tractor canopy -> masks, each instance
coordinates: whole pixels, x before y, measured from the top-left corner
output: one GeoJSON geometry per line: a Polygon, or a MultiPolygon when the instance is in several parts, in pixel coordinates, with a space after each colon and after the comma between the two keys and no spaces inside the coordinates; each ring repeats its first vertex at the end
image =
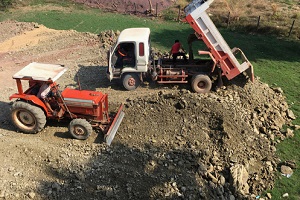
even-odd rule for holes
{"type": "Polygon", "coordinates": [[[13,76],[14,79],[30,80],[43,81],[50,81],[54,82],[55,81],[64,74],[65,70],[66,72],[68,68],[65,67],[61,65],[55,64],[46,64],[34,62],[32,62],[19,71],[15,74],[13,76]]]}

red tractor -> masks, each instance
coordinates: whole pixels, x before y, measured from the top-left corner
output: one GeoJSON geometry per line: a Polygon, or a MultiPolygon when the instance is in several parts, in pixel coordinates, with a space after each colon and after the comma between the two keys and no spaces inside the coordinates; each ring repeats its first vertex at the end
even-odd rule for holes
{"type": "Polygon", "coordinates": [[[54,119],[58,120],[65,119],[70,119],[71,121],[68,128],[70,133],[74,138],[83,140],[88,138],[92,132],[94,128],[99,129],[104,133],[106,142],[109,146],[110,145],[124,116],[121,105],[117,113],[114,117],[110,117],[108,110],[108,95],[101,92],[95,91],[80,90],[67,88],[62,91],[58,90],[58,85],[55,81],[68,69],[60,65],[36,63],[35,62],[29,64],[13,76],[17,84],[18,92],[9,97],[10,100],[15,99],[17,100],[13,102],[11,115],[13,124],[21,131],[27,133],[36,133],[40,131],[44,128],[47,119],[54,119]],[[22,83],[25,81],[29,83],[29,86],[24,93],[22,83]]]}

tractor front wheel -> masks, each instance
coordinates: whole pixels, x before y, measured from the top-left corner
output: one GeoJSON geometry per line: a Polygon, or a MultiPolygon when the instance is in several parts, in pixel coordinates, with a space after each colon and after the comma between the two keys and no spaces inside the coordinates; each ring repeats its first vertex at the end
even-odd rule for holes
{"type": "Polygon", "coordinates": [[[194,75],[192,78],[191,85],[194,92],[199,93],[206,93],[210,91],[212,86],[212,83],[210,78],[209,77],[209,76],[202,74],[197,74],[199,75],[194,75]]]}
{"type": "Polygon", "coordinates": [[[129,74],[125,74],[122,78],[123,85],[125,89],[130,91],[135,89],[139,86],[141,82],[137,74],[135,73],[127,73],[129,74]]]}
{"type": "Polygon", "coordinates": [[[92,131],[92,127],[90,123],[84,119],[73,119],[70,123],[68,128],[70,133],[75,139],[84,140],[88,138],[91,134],[93,130],[92,131]]]}
{"type": "Polygon", "coordinates": [[[42,130],[44,127],[46,123],[46,117],[42,109],[38,107],[22,101],[17,101],[13,103],[12,107],[11,118],[14,125],[21,131],[27,133],[36,133],[42,130]]]}

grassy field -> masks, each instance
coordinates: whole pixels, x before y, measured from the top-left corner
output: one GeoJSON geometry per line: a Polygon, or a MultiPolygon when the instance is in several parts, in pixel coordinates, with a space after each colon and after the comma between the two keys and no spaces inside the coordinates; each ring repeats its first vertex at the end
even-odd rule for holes
{"type": "MultiPolygon", "coordinates": [[[[187,47],[186,40],[188,34],[193,33],[193,30],[186,24],[182,24],[174,22],[165,22],[149,18],[141,19],[134,16],[130,16],[119,14],[104,13],[97,9],[87,9],[83,7],[65,7],[65,5],[55,6],[51,5],[46,7],[36,6],[29,9],[24,9],[0,13],[0,21],[8,19],[13,19],[18,21],[35,22],[43,24],[49,28],[64,30],[73,29],[82,32],[98,33],[105,30],[120,30],[130,27],[149,27],[152,32],[152,41],[155,48],[167,51],[173,43],[174,39],[180,39],[185,47],[187,47]]],[[[279,39],[273,37],[261,35],[249,35],[232,32],[221,28],[221,32],[225,39],[231,47],[240,47],[245,53],[255,68],[255,75],[260,77],[262,81],[267,83],[272,86],[276,86],[282,88],[290,106],[296,116],[300,116],[300,92],[299,88],[300,84],[300,42],[296,41],[279,39]]],[[[272,195],[272,199],[281,199],[284,193],[289,193],[289,199],[300,199],[300,171],[296,170],[290,178],[283,177],[278,173],[279,178],[276,182],[276,186],[274,190],[270,191],[272,195]]],[[[300,151],[298,151],[300,144],[300,131],[295,131],[295,137],[284,141],[277,146],[278,154],[282,161],[287,160],[295,160],[300,167],[300,151]]],[[[300,125],[300,117],[293,123],[300,125]]],[[[198,48],[201,48],[201,43],[198,43],[198,48]]]]}

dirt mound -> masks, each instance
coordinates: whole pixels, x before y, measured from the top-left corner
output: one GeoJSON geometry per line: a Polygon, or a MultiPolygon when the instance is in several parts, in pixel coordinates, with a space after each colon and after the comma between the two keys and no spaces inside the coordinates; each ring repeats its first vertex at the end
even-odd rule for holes
{"type": "Polygon", "coordinates": [[[21,34],[27,31],[30,31],[34,29],[34,23],[28,23],[12,21],[3,21],[5,22],[0,22],[1,30],[0,28],[0,33],[1,37],[0,38],[0,42],[2,42],[9,38],[10,38],[13,36],[21,34]]]}
{"type": "Polygon", "coordinates": [[[194,94],[180,86],[172,87],[158,86],[153,83],[146,84],[134,91],[123,91],[117,83],[108,81],[105,75],[106,67],[106,50],[119,33],[110,31],[97,35],[72,31],[55,31],[33,23],[3,22],[0,26],[0,30],[6,30],[0,37],[0,54],[1,60],[0,69],[0,143],[1,147],[0,154],[2,160],[0,164],[1,186],[0,197],[7,199],[167,199],[237,199],[252,198],[273,187],[279,160],[275,155],[276,149],[275,145],[287,137],[293,137],[292,130],[285,132],[281,130],[283,125],[288,125],[295,117],[289,109],[284,96],[280,88],[271,88],[258,80],[241,86],[242,81],[238,78],[217,91],[206,94],[194,94]],[[60,63],[70,68],[59,81],[60,87],[76,86],[76,74],[80,77],[82,89],[99,90],[109,94],[110,109],[113,113],[121,102],[125,104],[125,117],[110,148],[102,143],[102,133],[94,134],[86,141],[73,140],[67,132],[68,122],[48,121],[46,128],[42,132],[32,135],[18,133],[9,120],[10,107],[8,97],[16,91],[14,82],[10,77],[24,66],[33,61],[49,63],[60,63]]]}
{"type": "Polygon", "coordinates": [[[121,143],[127,143],[131,147],[149,153],[148,160],[144,162],[146,169],[151,171],[155,176],[170,182],[163,187],[153,191],[154,198],[163,198],[167,193],[174,198],[183,196],[189,199],[230,199],[231,195],[242,198],[260,193],[268,188],[273,188],[274,174],[279,160],[275,157],[276,145],[275,137],[284,138],[284,134],[279,131],[283,124],[289,123],[291,119],[287,118],[288,107],[282,94],[274,91],[264,84],[257,81],[254,85],[250,83],[243,88],[232,86],[214,93],[203,95],[191,93],[186,90],[170,93],[161,92],[156,95],[146,98],[130,99],[127,103],[126,116],[118,133],[122,139],[121,143]],[[246,175],[245,181],[239,179],[246,175]]]}

